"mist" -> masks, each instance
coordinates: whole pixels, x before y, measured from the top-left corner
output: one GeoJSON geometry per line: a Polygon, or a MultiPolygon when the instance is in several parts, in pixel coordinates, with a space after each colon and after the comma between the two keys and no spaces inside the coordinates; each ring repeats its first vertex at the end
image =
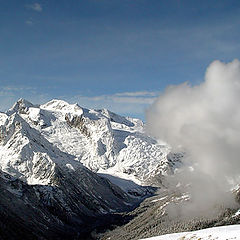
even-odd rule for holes
{"type": "Polygon", "coordinates": [[[194,216],[209,213],[214,211],[216,205],[220,205],[224,207],[234,207],[236,203],[230,190],[240,183],[239,179],[240,171],[240,64],[240,60],[235,60],[229,63],[224,63],[219,61],[215,61],[210,64],[206,71],[204,82],[196,86],[192,86],[188,83],[184,83],[176,86],[169,86],[165,91],[150,107],[146,112],[147,130],[154,137],[165,141],[172,147],[173,151],[180,151],[185,152],[185,156],[183,160],[185,166],[181,169],[172,177],[167,180],[174,186],[180,183],[184,186],[188,186],[187,189],[191,196],[191,201],[185,205],[183,211],[185,214],[194,216]]]}

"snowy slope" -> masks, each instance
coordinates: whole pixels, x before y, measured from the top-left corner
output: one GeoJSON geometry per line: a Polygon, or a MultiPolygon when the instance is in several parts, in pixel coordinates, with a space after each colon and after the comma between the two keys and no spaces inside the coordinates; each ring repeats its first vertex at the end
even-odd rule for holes
{"type": "Polygon", "coordinates": [[[5,124],[0,126],[1,135],[0,156],[0,166],[1,170],[12,175],[19,179],[24,180],[29,184],[38,184],[45,185],[50,184],[54,177],[56,163],[62,165],[76,167],[80,164],[73,160],[73,157],[62,152],[41,136],[39,132],[29,126],[27,122],[22,117],[16,113],[13,113],[7,120],[5,124]]]}
{"type": "MultiPolygon", "coordinates": [[[[35,183],[44,184],[50,182],[51,170],[55,162],[69,167],[69,169],[74,169],[76,164],[82,164],[91,170],[107,177],[127,191],[135,188],[139,185],[149,185],[156,174],[162,176],[172,173],[178,162],[178,158],[167,158],[170,148],[166,145],[160,144],[155,140],[151,138],[144,133],[144,125],[141,120],[123,117],[113,113],[105,109],[101,110],[92,110],[82,108],[76,104],[70,104],[61,100],[54,100],[42,105],[34,105],[24,99],[20,99],[7,113],[0,115],[1,133],[4,140],[4,134],[10,136],[11,129],[16,129],[17,133],[12,136],[18,142],[12,151],[7,144],[2,144],[0,160],[1,169],[9,173],[13,173],[24,178],[31,184],[35,183]],[[46,143],[51,154],[50,159],[40,151],[31,147],[29,140],[25,138],[24,132],[30,132],[32,142],[40,140],[46,143]],[[49,177],[43,178],[37,173],[36,175],[34,165],[38,158],[44,159],[44,165],[47,165],[49,177]],[[16,162],[23,158],[32,160],[30,162],[26,161],[21,167],[16,167],[16,162]],[[14,126],[13,121],[21,123],[21,130],[17,130],[19,126],[14,126]],[[64,154],[71,156],[67,162],[64,161],[65,157],[64,154]]],[[[43,169],[40,165],[38,169],[43,169]]],[[[1,142],[7,141],[6,139],[1,142]]]]}
{"type": "Polygon", "coordinates": [[[26,210],[32,218],[31,222],[35,224],[43,220],[38,228],[42,236],[50,229],[59,235],[59,229],[77,227],[71,232],[75,235],[82,234],[85,230],[89,233],[94,228],[112,220],[111,216],[117,212],[127,211],[133,208],[139,200],[130,196],[126,192],[139,196],[148,194],[150,188],[144,188],[140,185],[148,184],[148,180],[157,174],[164,175],[171,173],[175,167],[175,160],[170,161],[167,157],[170,150],[168,146],[160,144],[155,140],[144,134],[144,124],[138,119],[127,118],[119,116],[107,110],[91,110],[82,108],[76,104],[70,104],[61,100],[54,100],[42,105],[35,105],[21,98],[5,113],[0,113],[0,216],[7,220],[0,221],[0,225],[6,225],[4,229],[11,228],[11,221],[15,222],[15,216],[23,226],[24,234],[29,230],[26,210]],[[122,189],[115,185],[120,185],[122,189]],[[100,220],[104,217],[104,221],[100,220]]]}
{"type": "Polygon", "coordinates": [[[122,117],[107,110],[91,110],[80,108],[77,104],[71,105],[61,100],[53,100],[48,103],[40,106],[40,109],[47,111],[52,115],[50,126],[42,129],[41,132],[47,139],[63,151],[75,156],[76,160],[80,162],[91,170],[103,174],[106,176],[110,175],[122,179],[126,179],[141,185],[147,184],[147,180],[156,174],[156,169],[158,169],[158,174],[166,175],[173,171],[173,165],[170,164],[167,156],[170,150],[168,146],[159,144],[153,139],[147,136],[144,132],[144,125],[141,120],[122,117]]]}
{"type": "MultiPolygon", "coordinates": [[[[143,124],[140,120],[121,117],[106,110],[99,110],[101,111],[83,109],[81,114],[77,111],[71,111],[74,107],[62,101],[54,100],[40,107],[41,109],[50,110],[55,117],[55,121],[52,121],[50,128],[44,129],[42,132],[46,137],[63,151],[67,152],[73,155],[86,166],[90,169],[97,172],[102,172],[117,175],[124,178],[132,177],[133,180],[139,180],[143,182],[153,171],[159,164],[162,160],[163,170],[163,175],[169,171],[166,161],[166,156],[170,149],[166,146],[162,146],[152,139],[143,134],[143,124]],[[62,110],[64,107],[69,109],[68,113],[62,110]],[[58,102],[58,108],[55,108],[56,102],[58,102]],[[69,121],[67,126],[65,119],[69,121]]],[[[78,105],[74,105],[76,109],[78,105]]]]}
{"type": "Polygon", "coordinates": [[[230,226],[225,226],[210,228],[197,231],[170,234],[144,239],[147,240],[240,240],[240,225],[228,225],[230,226]]]}
{"type": "MultiPolygon", "coordinates": [[[[65,148],[58,148],[58,144],[54,144],[50,136],[61,136],[59,142],[63,141],[65,145],[68,139],[61,134],[59,134],[71,129],[61,114],[67,113],[72,110],[62,108],[61,113],[48,111],[33,105],[25,100],[21,99],[5,114],[0,114],[0,171],[11,176],[11,181],[15,179],[20,180],[29,185],[38,185],[47,186],[46,191],[48,192],[49,186],[56,188],[55,192],[59,201],[61,201],[65,207],[66,203],[61,198],[65,195],[67,200],[73,194],[76,199],[73,201],[78,201],[78,206],[82,206],[84,214],[100,214],[125,209],[130,205],[131,199],[120,189],[86,168],[82,164],[71,151],[63,151],[65,148]],[[59,189],[63,189],[63,194],[58,194],[59,189]],[[50,134],[56,130],[57,134],[50,134]],[[70,188],[73,191],[69,192],[70,188]]],[[[81,114],[81,109],[78,107],[73,111],[77,114],[81,114]]],[[[57,104],[55,108],[60,107],[57,104]]],[[[50,194],[54,196],[50,190],[50,194]]],[[[73,107],[68,105],[67,107],[73,107]]]]}

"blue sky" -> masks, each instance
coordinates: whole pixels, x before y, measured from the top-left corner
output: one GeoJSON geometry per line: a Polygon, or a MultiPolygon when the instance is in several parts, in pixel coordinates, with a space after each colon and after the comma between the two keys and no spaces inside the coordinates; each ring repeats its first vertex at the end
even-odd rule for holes
{"type": "Polygon", "coordinates": [[[72,103],[77,102],[82,106],[96,108],[108,108],[114,112],[144,119],[144,110],[168,85],[177,84],[187,81],[194,85],[203,81],[207,66],[216,59],[227,62],[239,57],[240,51],[240,1],[236,0],[195,0],[71,0],[39,0],[35,1],[27,0],[0,0],[0,109],[3,111],[10,107],[18,98],[23,97],[34,103],[42,103],[54,98],[60,98],[72,103]]]}

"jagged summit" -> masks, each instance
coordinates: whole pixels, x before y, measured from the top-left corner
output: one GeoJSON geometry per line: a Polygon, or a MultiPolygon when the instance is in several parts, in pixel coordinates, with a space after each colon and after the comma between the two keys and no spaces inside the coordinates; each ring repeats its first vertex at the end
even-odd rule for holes
{"type": "Polygon", "coordinates": [[[7,115],[10,115],[15,112],[23,113],[27,113],[26,112],[30,107],[34,107],[34,105],[30,102],[22,98],[21,98],[7,111],[7,115]]]}

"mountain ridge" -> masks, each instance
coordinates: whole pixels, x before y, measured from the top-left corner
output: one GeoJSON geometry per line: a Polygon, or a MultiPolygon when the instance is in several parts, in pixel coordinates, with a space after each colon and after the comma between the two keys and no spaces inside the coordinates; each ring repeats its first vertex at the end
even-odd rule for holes
{"type": "MultiPolygon", "coordinates": [[[[154,193],[156,186],[162,186],[161,179],[165,176],[173,173],[180,163],[180,157],[169,159],[170,147],[160,143],[146,134],[144,128],[144,124],[140,119],[127,118],[120,116],[105,109],[99,110],[82,108],[77,104],[69,104],[62,100],[54,100],[42,105],[35,105],[24,99],[20,99],[5,113],[0,113],[0,189],[3,189],[0,193],[0,215],[12,222],[18,219],[21,223],[22,230],[19,236],[23,236],[27,239],[35,238],[48,239],[48,235],[62,239],[60,235],[65,234],[63,239],[67,237],[81,239],[90,234],[94,229],[103,228],[116,222],[120,223],[125,221],[124,215],[118,214],[133,209],[146,197],[154,193]],[[9,205],[9,200],[17,205],[9,205]],[[8,209],[9,215],[8,217],[4,209],[8,209]],[[24,215],[25,210],[29,215],[24,215]],[[32,231],[32,236],[28,229],[32,231]],[[31,216],[32,220],[27,219],[31,216]],[[23,210],[19,211],[15,208],[23,210]]],[[[6,222],[0,222],[1,229],[10,229],[11,225],[6,222]]],[[[7,239],[13,235],[4,231],[7,239]]]]}
{"type": "Polygon", "coordinates": [[[24,99],[20,99],[6,114],[2,114],[2,122],[16,113],[21,118],[35,131],[35,130],[54,147],[56,147],[64,153],[71,154],[73,161],[69,166],[80,162],[92,171],[98,173],[110,175],[132,181],[139,185],[148,185],[150,181],[156,174],[156,169],[158,169],[158,174],[163,176],[173,173],[175,167],[178,167],[179,161],[176,157],[169,161],[170,146],[164,144],[160,144],[154,139],[145,134],[144,124],[141,120],[122,117],[105,109],[101,110],[85,109],[76,104],[69,104],[62,100],[52,100],[45,104],[41,105],[34,105],[24,99]]]}

